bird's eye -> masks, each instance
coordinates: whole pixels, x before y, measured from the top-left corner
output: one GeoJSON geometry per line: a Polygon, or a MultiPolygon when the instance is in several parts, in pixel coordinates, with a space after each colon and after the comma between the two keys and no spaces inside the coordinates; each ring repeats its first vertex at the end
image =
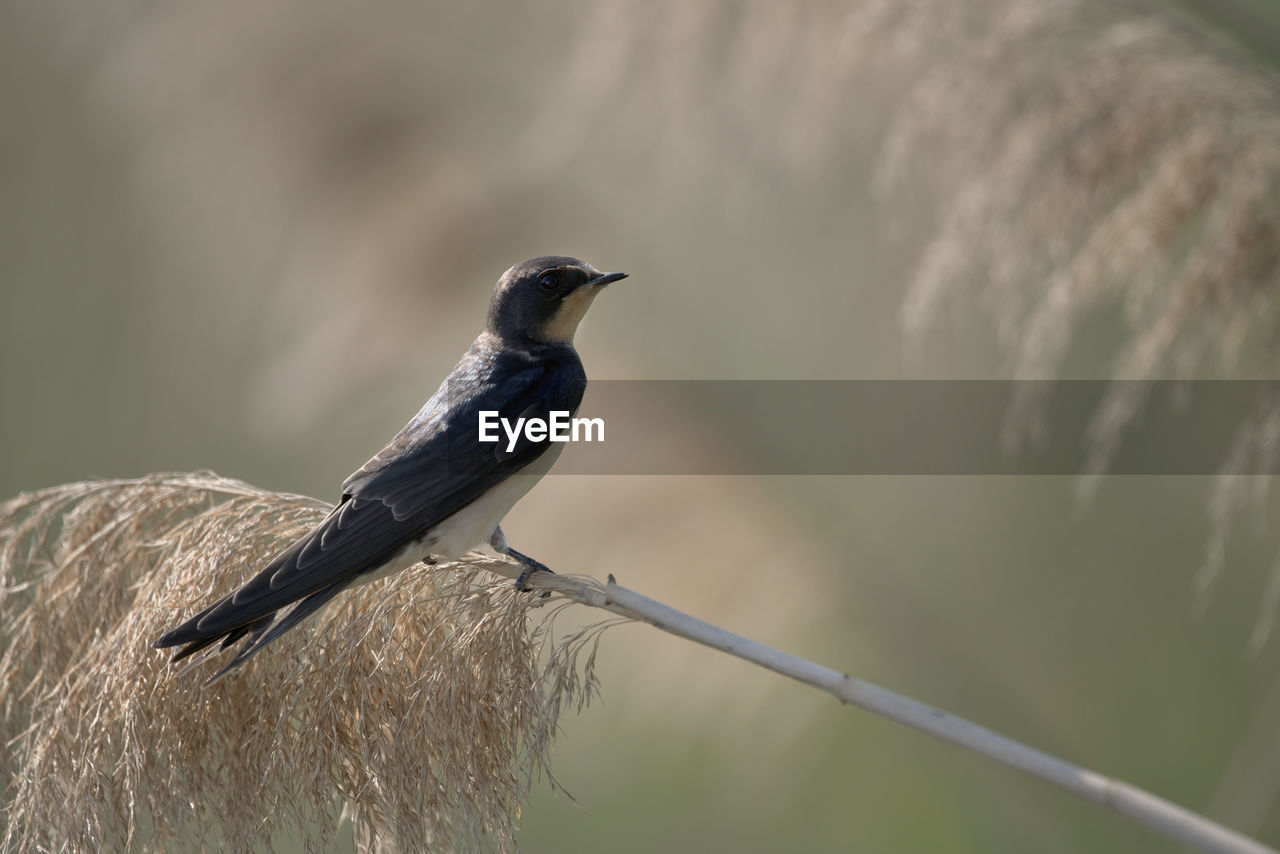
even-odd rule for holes
{"type": "Polygon", "coordinates": [[[543,274],[538,281],[538,285],[544,290],[550,291],[555,289],[558,285],[558,276],[554,271],[543,274]]]}

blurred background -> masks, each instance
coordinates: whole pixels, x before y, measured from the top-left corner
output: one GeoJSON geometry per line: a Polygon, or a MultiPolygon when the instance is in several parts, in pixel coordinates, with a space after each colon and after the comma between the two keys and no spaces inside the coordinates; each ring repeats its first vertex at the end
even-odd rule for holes
{"type": "MultiPolygon", "coordinates": [[[[577,341],[592,379],[1125,379],[1093,424],[1100,462],[1143,410],[1142,380],[1275,376],[1280,250],[1280,10],[1266,1],[873,0],[843,3],[620,0],[527,3],[20,3],[0,4],[0,496],[84,478],[208,468],[264,487],[336,499],[338,485],[414,413],[479,329],[493,281],[509,264],[537,254],[568,253],[632,275],[597,302],[577,341]]],[[[1280,432],[1276,401],[1260,400],[1218,477],[744,477],[550,475],[506,520],[511,541],[562,571],[617,576],[621,583],[753,638],[880,683],[1152,791],[1280,846],[1280,642],[1269,633],[1280,597],[1279,503],[1266,476],[1280,432]]],[[[605,698],[566,724],[553,759],[572,801],[540,782],[523,816],[526,852],[1173,850],[1120,817],[769,674],[638,625],[607,633],[599,657],[605,698]]],[[[734,423],[680,400],[642,399],[634,416],[708,454],[736,433],[768,445],[770,423],[734,423]]],[[[1041,430],[1032,398],[1010,414],[1013,435],[1041,430]]]]}

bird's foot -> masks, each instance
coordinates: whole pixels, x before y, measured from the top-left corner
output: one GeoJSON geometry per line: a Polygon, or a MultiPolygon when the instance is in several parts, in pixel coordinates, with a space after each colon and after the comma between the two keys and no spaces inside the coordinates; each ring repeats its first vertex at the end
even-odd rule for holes
{"type": "MultiPolygon", "coordinates": [[[[534,572],[555,573],[542,563],[510,547],[500,526],[497,526],[489,540],[489,545],[500,554],[521,564],[522,570],[515,582],[515,587],[518,592],[525,592],[529,590],[528,581],[534,572]]],[[[549,598],[551,591],[547,590],[542,593],[543,598],[549,598]]]]}
{"type": "MultiPolygon", "coordinates": [[[[527,559],[521,560],[523,568],[515,583],[516,590],[520,592],[525,592],[529,590],[528,581],[534,572],[544,572],[550,574],[556,574],[543,564],[535,560],[527,559]]],[[[549,596],[550,590],[543,592],[544,597],[549,596]]]]}
{"type": "MultiPolygon", "coordinates": [[[[515,583],[516,590],[520,592],[529,591],[528,580],[536,572],[555,573],[542,563],[509,547],[502,548],[503,554],[519,562],[522,566],[522,570],[515,583]]],[[[543,591],[544,598],[550,595],[550,591],[543,591]]]]}

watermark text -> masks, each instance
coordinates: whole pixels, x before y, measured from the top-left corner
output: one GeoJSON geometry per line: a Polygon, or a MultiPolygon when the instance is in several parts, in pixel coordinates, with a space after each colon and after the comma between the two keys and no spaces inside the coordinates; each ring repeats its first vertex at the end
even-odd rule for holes
{"type": "Polygon", "coordinates": [[[549,413],[549,420],[537,417],[510,419],[503,417],[495,410],[479,411],[479,442],[496,443],[502,440],[498,432],[499,426],[507,439],[506,451],[510,453],[516,446],[522,433],[529,442],[540,442],[548,440],[555,442],[604,442],[604,420],[600,418],[589,418],[573,417],[569,411],[554,410],[549,413]]]}

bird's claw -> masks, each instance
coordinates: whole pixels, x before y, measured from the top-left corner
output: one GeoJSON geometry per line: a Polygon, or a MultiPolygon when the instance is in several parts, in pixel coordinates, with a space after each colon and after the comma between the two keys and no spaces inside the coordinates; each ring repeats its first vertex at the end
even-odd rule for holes
{"type": "MultiPolygon", "coordinates": [[[[515,583],[515,587],[518,592],[528,592],[530,589],[527,582],[534,572],[545,572],[549,574],[556,574],[545,565],[531,559],[527,559],[522,562],[523,566],[522,570],[515,583]]],[[[548,598],[551,594],[551,590],[544,590],[542,593],[542,598],[548,598]]]]}
{"type": "MultiPolygon", "coordinates": [[[[522,565],[522,570],[515,582],[515,587],[518,592],[525,592],[529,591],[528,581],[534,572],[543,572],[554,575],[555,573],[542,563],[509,547],[505,542],[498,529],[495,533],[495,537],[498,541],[491,540],[491,544],[495,546],[500,553],[522,565]]],[[[543,591],[543,598],[550,596],[550,590],[543,591]]]]}

